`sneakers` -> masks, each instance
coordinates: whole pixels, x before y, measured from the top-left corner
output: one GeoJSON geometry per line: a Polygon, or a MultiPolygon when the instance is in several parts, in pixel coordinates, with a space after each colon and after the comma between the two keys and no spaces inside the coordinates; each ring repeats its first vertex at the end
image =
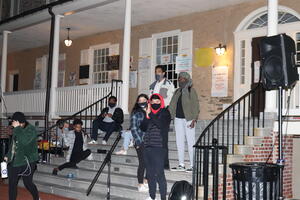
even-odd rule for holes
{"type": "Polygon", "coordinates": [[[133,140],[131,140],[129,146],[129,148],[133,148],[134,147],[134,143],[133,140]]]}
{"type": "Polygon", "coordinates": [[[58,173],[58,169],[56,168],[54,168],[52,172],[52,175],[57,175],[58,173]]]}
{"type": "Polygon", "coordinates": [[[138,191],[141,192],[148,192],[149,190],[144,184],[143,185],[139,185],[138,187],[138,191]]]}
{"type": "Polygon", "coordinates": [[[186,171],[185,166],[179,165],[180,166],[171,168],[171,171],[186,171]]]}
{"type": "Polygon", "coordinates": [[[107,141],[103,140],[102,143],[102,145],[107,145],[107,141]]]}
{"type": "Polygon", "coordinates": [[[98,142],[92,139],[88,144],[98,144],[98,142]]]}
{"type": "Polygon", "coordinates": [[[188,173],[192,173],[193,171],[193,167],[189,167],[191,168],[186,169],[187,174],[188,173]]]}
{"type": "Polygon", "coordinates": [[[116,152],[116,155],[127,155],[127,151],[123,149],[121,150],[116,152]]]}

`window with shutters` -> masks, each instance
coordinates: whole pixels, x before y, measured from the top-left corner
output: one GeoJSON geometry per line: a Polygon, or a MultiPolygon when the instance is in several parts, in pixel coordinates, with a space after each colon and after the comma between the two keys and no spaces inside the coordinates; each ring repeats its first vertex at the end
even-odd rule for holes
{"type": "Polygon", "coordinates": [[[108,75],[109,73],[107,69],[107,64],[109,53],[109,48],[100,48],[98,49],[94,49],[93,52],[93,84],[97,84],[108,83],[109,79],[108,75]]]}
{"type": "Polygon", "coordinates": [[[241,52],[240,56],[241,54],[240,59],[240,83],[241,85],[245,84],[246,76],[245,78],[246,73],[246,69],[245,64],[246,66],[245,62],[246,64],[245,59],[246,59],[245,52],[246,54],[245,44],[245,40],[242,40],[240,43],[240,50],[241,50],[240,54],[241,52]]]}
{"type": "Polygon", "coordinates": [[[177,35],[173,35],[171,36],[165,37],[161,37],[156,39],[156,48],[155,52],[156,60],[155,58],[156,64],[157,65],[164,65],[166,69],[166,78],[171,81],[172,81],[175,87],[177,88],[177,73],[175,73],[176,67],[176,57],[178,56],[179,52],[179,36],[177,35]]]}

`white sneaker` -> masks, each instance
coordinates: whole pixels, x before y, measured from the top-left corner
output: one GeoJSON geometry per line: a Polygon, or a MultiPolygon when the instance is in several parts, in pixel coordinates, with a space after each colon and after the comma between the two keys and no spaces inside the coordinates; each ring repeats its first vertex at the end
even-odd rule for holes
{"type": "Polygon", "coordinates": [[[104,139],[102,142],[102,145],[107,145],[107,143],[104,139]]]}
{"type": "Polygon", "coordinates": [[[149,187],[148,183],[144,183],[144,185],[146,188],[150,188],[149,187]]]}
{"type": "Polygon", "coordinates": [[[134,143],[133,140],[131,140],[129,146],[130,148],[134,147],[134,143]]]}
{"type": "Polygon", "coordinates": [[[122,149],[122,150],[116,152],[116,155],[127,155],[127,151],[122,149]]]}
{"type": "Polygon", "coordinates": [[[87,144],[98,144],[98,142],[94,140],[92,140],[87,144]]]}
{"type": "Polygon", "coordinates": [[[138,187],[138,191],[141,192],[147,192],[150,190],[143,185],[139,185],[138,187]]]}

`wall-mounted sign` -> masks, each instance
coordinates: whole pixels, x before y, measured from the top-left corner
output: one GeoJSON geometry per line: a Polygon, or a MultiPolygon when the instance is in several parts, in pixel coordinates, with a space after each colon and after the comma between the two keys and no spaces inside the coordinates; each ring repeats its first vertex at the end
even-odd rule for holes
{"type": "Polygon", "coordinates": [[[117,55],[113,55],[115,56],[109,56],[108,58],[107,65],[107,69],[108,71],[115,70],[119,70],[119,57],[121,56],[117,55]]]}
{"type": "Polygon", "coordinates": [[[211,96],[214,97],[227,97],[228,95],[228,67],[226,66],[217,66],[212,68],[212,81],[211,96]]]}

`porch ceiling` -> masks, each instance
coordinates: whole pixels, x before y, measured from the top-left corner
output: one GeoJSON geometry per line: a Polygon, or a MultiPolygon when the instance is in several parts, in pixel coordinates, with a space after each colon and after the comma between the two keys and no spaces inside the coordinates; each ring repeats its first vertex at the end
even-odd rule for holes
{"type": "MultiPolygon", "coordinates": [[[[70,36],[73,39],[98,33],[123,28],[125,0],[75,0],[74,2],[54,8],[54,12],[58,14],[63,14],[71,11],[75,11],[75,13],[64,17],[61,22],[60,40],[64,40],[67,34],[66,29],[67,27],[71,27],[70,36]]],[[[196,12],[202,12],[245,2],[251,0],[159,0],[132,0],[132,26],[150,23],[152,22],[196,12]]],[[[13,31],[13,33],[9,35],[8,51],[11,52],[47,45],[49,41],[50,27],[50,17],[46,10],[33,15],[28,16],[0,26],[0,31],[7,30],[13,31]]],[[[2,42],[2,36],[0,36],[1,44],[2,42]]]]}

